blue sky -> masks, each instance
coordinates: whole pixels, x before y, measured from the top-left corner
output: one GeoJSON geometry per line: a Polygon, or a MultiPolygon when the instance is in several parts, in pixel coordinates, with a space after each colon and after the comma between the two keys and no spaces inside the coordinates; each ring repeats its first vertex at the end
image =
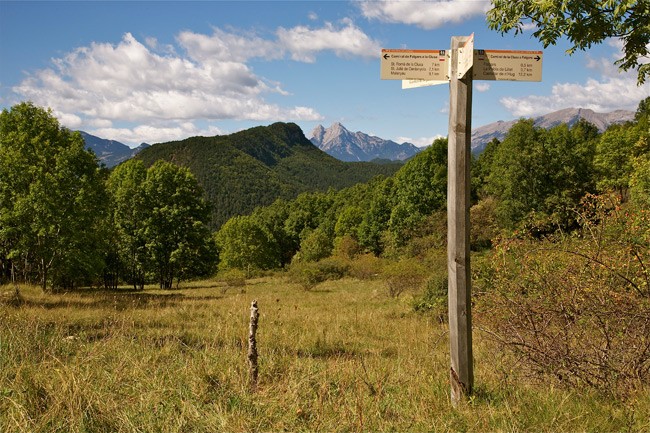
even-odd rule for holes
{"type": "Polygon", "coordinates": [[[565,52],[570,46],[567,41],[545,49],[526,30],[522,36],[502,35],[487,28],[485,16],[489,0],[448,0],[384,2],[313,1],[91,2],[13,2],[0,0],[0,109],[28,100],[51,109],[63,125],[133,146],[143,142],[154,143],[201,135],[227,134],[251,127],[281,121],[297,122],[308,137],[315,126],[340,122],[352,131],[361,131],[389,139],[427,145],[436,137],[447,135],[449,92],[448,85],[402,90],[400,81],[379,80],[381,48],[448,49],[451,36],[475,34],[475,49],[544,50],[543,82],[474,81],[473,127],[497,121],[540,115],[563,108],[580,107],[605,112],[620,109],[635,110],[640,100],[650,95],[650,82],[637,88],[635,71],[620,74],[612,62],[620,57],[621,43],[615,39],[569,57],[565,52]]]}

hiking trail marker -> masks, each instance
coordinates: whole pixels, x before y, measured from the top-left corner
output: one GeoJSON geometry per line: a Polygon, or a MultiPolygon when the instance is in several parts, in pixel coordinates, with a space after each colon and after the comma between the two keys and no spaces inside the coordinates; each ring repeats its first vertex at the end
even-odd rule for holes
{"type": "Polygon", "coordinates": [[[474,50],[474,34],[467,36],[452,36],[450,50],[417,50],[383,49],[381,56],[381,79],[402,80],[403,89],[450,83],[450,102],[448,135],[448,185],[447,196],[448,230],[447,239],[448,301],[451,366],[450,371],[451,399],[454,406],[472,393],[473,381],[472,327],[471,308],[470,227],[469,211],[470,203],[471,118],[473,80],[541,81],[543,51],[474,50]]]}

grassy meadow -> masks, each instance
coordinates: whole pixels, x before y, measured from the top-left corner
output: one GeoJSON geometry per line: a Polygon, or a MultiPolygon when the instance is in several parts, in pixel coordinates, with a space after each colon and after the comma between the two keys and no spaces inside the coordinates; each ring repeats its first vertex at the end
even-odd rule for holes
{"type": "Polygon", "coordinates": [[[411,293],[391,299],[382,280],[345,279],[321,283],[308,292],[280,276],[248,280],[244,286],[229,287],[218,281],[190,282],[176,290],[114,291],[81,291],[63,294],[43,294],[37,287],[21,286],[19,298],[8,285],[0,290],[0,432],[10,432],[373,431],[650,431],[650,394],[642,389],[622,399],[590,391],[577,391],[560,387],[551,380],[532,380],[510,356],[497,349],[481,329],[479,310],[474,336],[476,392],[467,403],[453,409],[449,400],[447,326],[431,315],[414,312],[411,293]],[[258,338],[260,373],[257,389],[249,387],[246,352],[250,303],[257,298],[260,311],[258,338]]]}

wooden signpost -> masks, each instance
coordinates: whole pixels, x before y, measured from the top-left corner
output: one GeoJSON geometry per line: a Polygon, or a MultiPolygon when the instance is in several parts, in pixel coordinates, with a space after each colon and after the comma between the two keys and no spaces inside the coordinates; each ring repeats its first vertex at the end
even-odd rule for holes
{"type": "Polygon", "coordinates": [[[472,329],[471,306],[470,227],[469,211],[470,203],[471,118],[473,80],[541,81],[542,71],[542,51],[474,50],[474,34],[465,37],[457,36],[451,38],[451,50],[428,50],[433,55],[427,58],[415,57],[411,60],[410,53],[421,53],[427,50],[382,50],[381,67],[381,79],[401,79],[403,89],[450,83],[450,100],[448,140],[448,187],[447,194],[448,230],[448,298],[451,368],[450,367],[451,399],[454,406],[472,393],[473,383],[472,329]],[[441,71],[444,64],[448,71],[441,71]],[[400,58],[396,59],[394,54],[400,54],[400,58]]]}

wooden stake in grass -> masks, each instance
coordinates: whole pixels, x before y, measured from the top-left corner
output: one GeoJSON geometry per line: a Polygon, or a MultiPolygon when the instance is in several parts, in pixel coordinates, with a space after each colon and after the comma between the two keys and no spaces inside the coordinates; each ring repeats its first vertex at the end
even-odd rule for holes
{"type": "Polygon", "coordinates": [[[256,335],[259,316],[257,301],[253,300],[251,304],[251,309],[248,343],[248,356],[250,379],[250,384],[253,389],[256,387],[258,378],[258,357],[256,335]]]}

